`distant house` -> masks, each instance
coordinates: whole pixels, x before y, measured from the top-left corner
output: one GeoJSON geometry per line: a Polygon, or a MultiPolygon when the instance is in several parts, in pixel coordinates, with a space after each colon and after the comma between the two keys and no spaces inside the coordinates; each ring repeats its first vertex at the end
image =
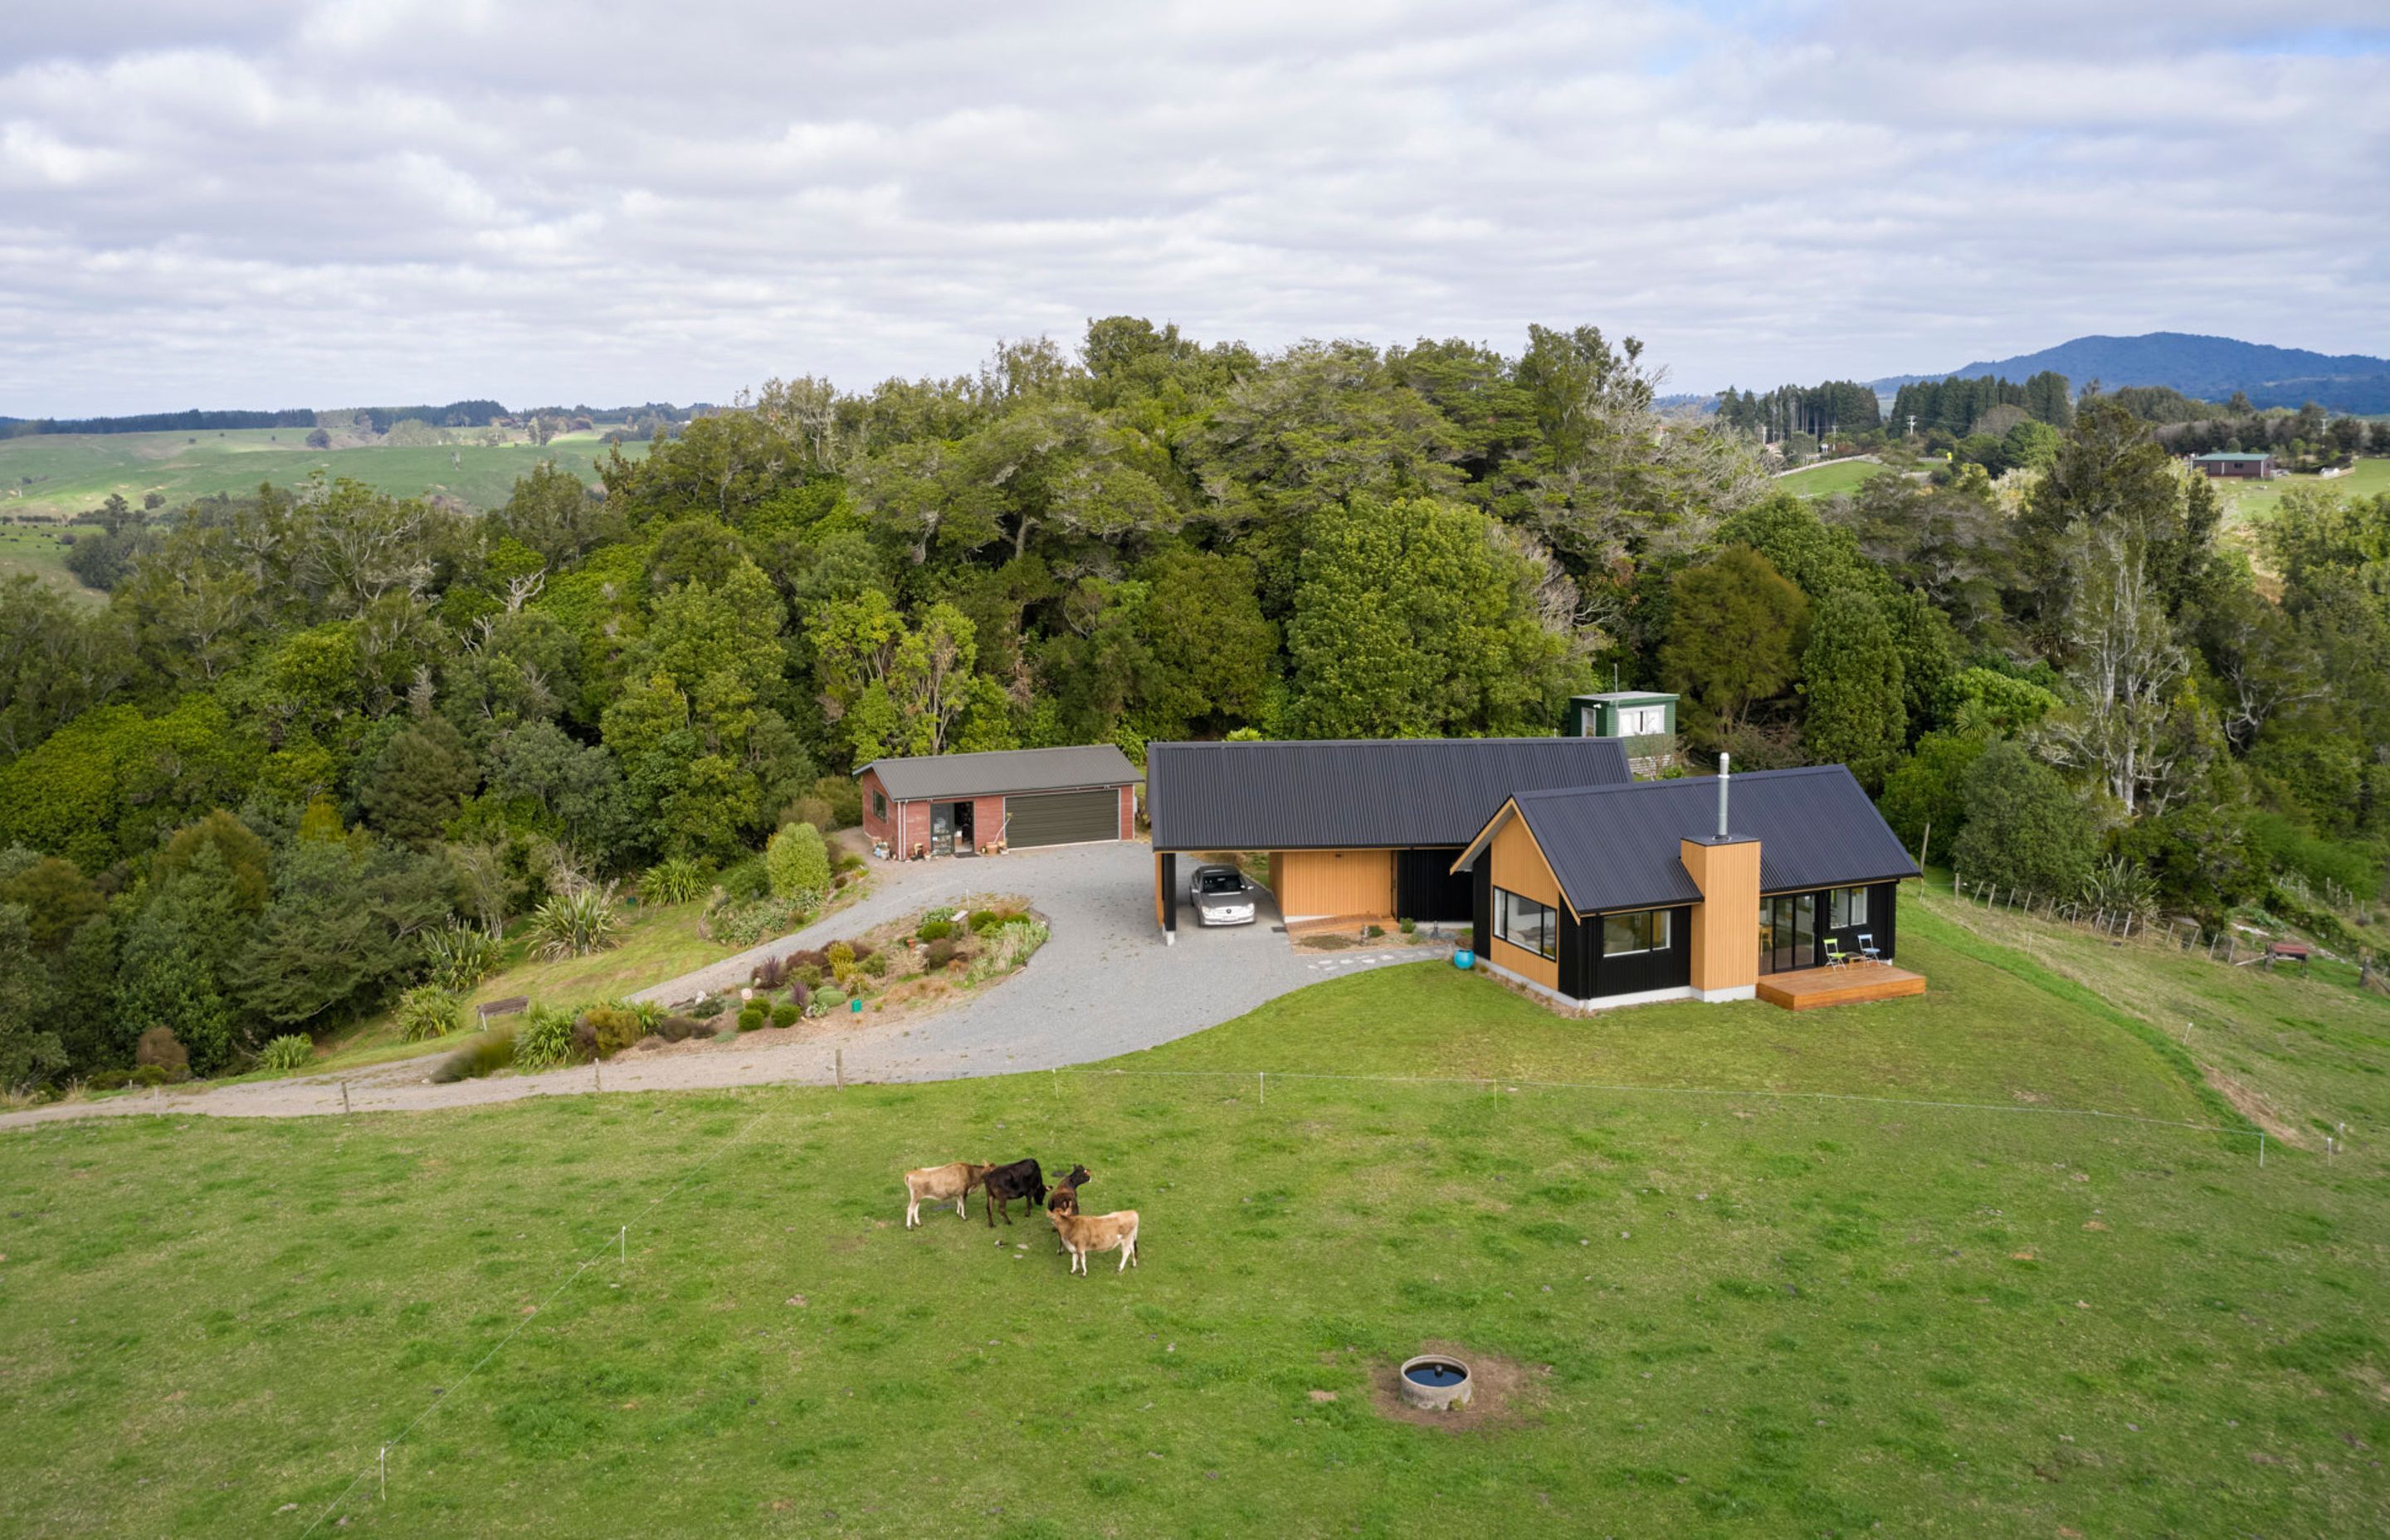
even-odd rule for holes
{"type": "Polygon", "coordinates": [[[2241,478],[2271,479],[2277,474],[2276,462],[2270,453],[2242,452],[2217,452],[2191,456],[2191,463],[2210,478],[2241,478]]]}

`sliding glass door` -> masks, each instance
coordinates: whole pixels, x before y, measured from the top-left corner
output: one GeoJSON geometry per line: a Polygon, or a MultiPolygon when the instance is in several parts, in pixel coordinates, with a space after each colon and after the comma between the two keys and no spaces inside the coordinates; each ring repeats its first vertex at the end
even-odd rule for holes
{"type": "Polygon", "coordinates": [[[1759,970],[1763,973],[1786,971],[1816,965],[1817,907],[1815,893],[1763,898],[1760,905],[1759,970]]]}

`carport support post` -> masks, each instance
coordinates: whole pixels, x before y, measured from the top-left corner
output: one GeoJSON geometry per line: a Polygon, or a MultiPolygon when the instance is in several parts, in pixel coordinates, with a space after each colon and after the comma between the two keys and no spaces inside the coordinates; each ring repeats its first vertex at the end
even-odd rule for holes
{"type": "Polygon", "coordinates": [[[1175,945],[1177,918],[1176,882],[1176,853],[1157,853],[1157,883],[1162,924],[1165,943],[1175,945]]]}

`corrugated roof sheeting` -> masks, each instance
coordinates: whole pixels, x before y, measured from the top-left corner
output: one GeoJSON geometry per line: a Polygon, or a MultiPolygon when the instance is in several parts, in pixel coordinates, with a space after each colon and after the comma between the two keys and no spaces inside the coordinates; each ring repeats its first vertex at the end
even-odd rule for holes
{"type": "Polygon", "coordinates": [[[863,768],[876,770],[890,797],[904,801],[932,800],[1135,784],[1141,776],[1119,748],[1110,744],[877,760],[863,768]]]}
{"type": "Polygon", "coordinates": [[[1553,787],[1622,784],[1630,778],[1623,747],[1611,738],[1522,738],[1341,740],[1149,744],[1148,804],[1157,850],[1252,850],[1464,845],[1513,791],[1553,787]]]}
{"type": "MultiPolygon", "coordinates": [[[[1681,861],[1680,841],[1715,836],[1718,782],[1707,777],[1521,793],[1518,805],[1570,900],[1583,912],[1690,904],[1702,897],[1681,861]]],[[[1831,765],[1737,775],[1730,778],[1728,824],[1733,836],[1761,842],[1761,890],[1769,892],[1814,889],[1917,875],[1913,861],[1844,766],[1831,765]]]]}

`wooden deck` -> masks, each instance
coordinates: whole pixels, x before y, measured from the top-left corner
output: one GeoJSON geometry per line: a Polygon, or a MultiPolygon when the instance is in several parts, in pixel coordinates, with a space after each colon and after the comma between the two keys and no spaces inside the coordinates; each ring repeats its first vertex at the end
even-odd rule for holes
{"type": "Polygon", "coordinates": [[[1923,976],[1889,964],[1857,961],[1839,967],[1822,967],[1763,976],[1756,982],[1757,999],[1796,1011],[1923,995],[1928,982],[1923,976]]]}

